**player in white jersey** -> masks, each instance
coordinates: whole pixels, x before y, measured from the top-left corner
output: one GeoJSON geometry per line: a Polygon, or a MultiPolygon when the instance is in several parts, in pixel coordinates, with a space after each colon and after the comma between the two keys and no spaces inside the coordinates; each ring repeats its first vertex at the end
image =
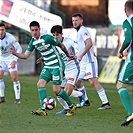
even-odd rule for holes
{"type": "Polygon", "coordinates": [[[5,96],[4,92],[5,86],[3,78],[4,74],[4,71],[8,70],[12,79],[13,83],[14,90],[15,94],[15,97],[16,99],[14,103],[17,104],[21,103],[20,102],[20,83],[18,79],[18,71],[17,73],[18,68],[18,64],[17,60],[18,58],[10,53],[9,49],[12,47],[14,48],[16,52],[21,53],[22,51],[22,49],[20,45],[14,37],[13,35],[7,32],[6,31],[4,23],[0,23],[0,103],[6,102],[5,101],[5,96]]]}
{"type": "Polygon", "coordinates": [[[76,13],[72,15],[72,20],[73,26],[77,31],[77,37],[76,41],[78,44],[78,49],[77,58],[80,62],[80,71],[79,78],[77,83],[77,87],[80,88],[84,88],[84,86],[82,84],[82,79],[86,76],[91,85],[95,88],[102,102],[102,106],[97,110],[109,109],[111,108],[106,95],[105,92],[104,88],[102,87],[98,81],[98,72],[97,59],[94,51],[94,47],[92,43],[91,37],[89,31],[82,25],[83,21],[83,17],[82,14],[78,13],[76,13]]]}
{"type": "MultiPolygon", "coordinates": [[[[69,96],[74,97],[79,97],[80,105],[82,107],[84,106],[85,100],[85,95],[84,97],[85,93],[83,89],[82,91],[77,91],[73,89],[75,88],[78,77],[80,70],[79,64],[77,60],[78,59],[71,60],[67,57],[63,51],[58,47],[57,47],[59,51],[62,55],[65,65],[65,78],[62,82],[61,87],[66,91],[69,96]]],[[[56,39],[63,43],[68,51],[69,54],[74,54],[75,56],[75,47],[77,47],[77,43],[72,40],[72,39],[61,36],[63,35],[62,30],[62,26],[58,25],[56,25],[51,28],[51,32],[56,39]]],[[[64,108],[64,109],[59,112],[55,113],[58,114],[65,114],[67,112],[68,108],[69,108],[67,104],[63,99],[58,96],[57,98],[60,103],[64,108]]]]}

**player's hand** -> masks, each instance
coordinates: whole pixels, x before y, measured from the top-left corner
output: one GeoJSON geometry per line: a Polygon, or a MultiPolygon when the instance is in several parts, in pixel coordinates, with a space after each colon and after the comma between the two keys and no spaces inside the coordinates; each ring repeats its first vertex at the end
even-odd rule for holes
{"type": "Polygon", "coordinates": [[[9,49],[11,50],[9,50],[11,54],[13,54],[14,56],[15,52],[15,51],[13,47],[11,48],[9,49]]]}
{"type": "Polygon", "coordinates": [[[118,56],[121,60],[122,59],[124,55],[122,54],[124,53],[118,53],[117,57],[118,56]]]}
{"type": "Polygon", "coordinates": [[[83,56],[81,55],[79,56],[77,56],[77,60],[80,62],[82,60],[83,56]]]}
{"type": "Polygon", "coordinates": [[[12,69],[15,68],[16,62],[17,61],[13,60],[8,68],[10,69],[11,67],[12,69]]]}
{"type": "Polygon", "coordinates": [[[40,58],[36,60],[36,64],[43,63],[44,61],[44,59],[42,58],[40,58]]]}

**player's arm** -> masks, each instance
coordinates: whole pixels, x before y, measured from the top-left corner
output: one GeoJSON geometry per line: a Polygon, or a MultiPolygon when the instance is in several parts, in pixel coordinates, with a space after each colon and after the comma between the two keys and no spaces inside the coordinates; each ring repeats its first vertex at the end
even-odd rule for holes
{"type": "MultiPolygon", "coordinates": [[[[19,43],[14,37],[13,35],[12,39],[12,43],[13,47],[17,53],[22,53],[22,49],[19,43]]],[[[11,65],[10,68],[15,68],[16,63],[18,59],[18,57],[14,56],[10,65],[11,65]]]]}
{"type": "Polygon", "coordinates": [[[68,58],[69,56],[69,54],[66,48],[63,43],[59,42],[58,45],[61,49],[66,55],[68,58]]]}
{"type": "Polygon", "coordinates": [[[16,56],[21,59],[27,59],[31,54],[32,53],[27,50],[26,49],[25,53],[21,54],[22,53],[18,53],[13,49],[15,48],[10,48],[10,53],[16,56]]]}
{"type": "Polygon", "coordinates": [[[93,44],[92,45],[92,41],[91,38],[89,38],[85,40],[86,45],[85,46],[83,53],[80,55],[84,56],[91,48],[93,44]]]}
{"type": "MultiPolygon", "coordinates": [[[[93,44],[92,45],[92,41],[91,38],[87,38],[85,41],[86,45],[85,44],[84,50],[81,55],[77,57],[79,61],[81,61],[83,57],[91,48],[93,44]]],[[[79,45],[80,45],[80,44],[79,43],[79,45]]]]}
{"type": "Polygon", "coordinates": [[[61,49],[66,55],[68,57],[71,59],[75,59],[75,57],[72,53],[71,56],[68,52],[68,51],[63,43],[59,42],[58,46],[61,48],[61,49]]]}
{"type": "Polygon", "coordinates": [[[130,45],[132,38],[132,31],[131,27],[129,23],[126,22],[128,21],[124,21],[123,26],[124,34],[125,38],[123,43],[119,51],[118,56],[120,58],[124,57],[123,56],[123,51],[130,45]]]}

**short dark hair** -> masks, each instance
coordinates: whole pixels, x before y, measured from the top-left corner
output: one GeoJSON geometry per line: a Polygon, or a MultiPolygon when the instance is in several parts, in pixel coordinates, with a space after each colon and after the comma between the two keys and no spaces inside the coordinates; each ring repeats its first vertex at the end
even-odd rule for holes
{"type": "Polygon", "coordinates": [[[36,21],[32,21],[29,26],[29,27],[34,26],[38,26],[40,29],[40,24],[36,21]]]}
{"type": "Polygon", "coordinates": [[[133,11],[133,1],[131,0],[127,0],[125,3],[125,7],[128,9],[126,10],[133,11]]]}
{"type": "Polygon", "coordinates": [[[51,33],[56,33],[54,32],[61,33],[62,33],[62,26],[58,25],[54,25],[51,29],[51,33]]]}
{"type": "Polygon", "coordinates": [[[0,23],[0,27],[4,26],[5,28],[5,24],[4,23],[0,23]]]}
{"type": "Polygon", "coordinates": [[[71,16],[74,17],[81,17],[79,18],[83,19],[83,15],[80,13],[75,13],[71,16]]]}

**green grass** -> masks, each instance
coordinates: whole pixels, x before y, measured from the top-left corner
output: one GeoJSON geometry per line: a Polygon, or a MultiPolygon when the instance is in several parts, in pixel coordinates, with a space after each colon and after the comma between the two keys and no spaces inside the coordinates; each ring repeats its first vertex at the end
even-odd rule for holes
{"type": "MultiPolygon", "coordinates": [[[[57,100],[57,106],[54,110],[50,111],[48,111],[48,116],[45,117],[37,116],[32,115],[30,112],[39,108],[39,102],[37,89],[36,84],[38,80],[38,77],[34,76],[19,76],[19,81],[20,79],[22,89],[21,90],[21,104],[19,105],[14,105],[14,94],[11,80],[9,76],[5,76],[4,81],[5,79],[5,91],[6,103],[4,103],[0,104],[0,133],[129,133],[133,132],[133,123],[132,123],[127,127],[121,127],[120,125],[123,120],[124,120],[126,115],[127,115],[125,110],[122,105],[114,84],[102,84],[105,89],[108,96],[108,98],[112,107],[112,109],[108,110],[98,111],[97,109],[100,105],[101,107],[101,102],[95,90],[91,87],[87,81],[84,81],[84,85],[86,86],[88,95],[91,103],[91,107],[84,107],[76,110],[75,115],[70,117],[63,115],[57,115],[55,114],[56,112],[61,110],[62,109],[61,105],[60,105],[57,100]]],[[[52,86],[50,82],[47,86],[47,90],[48,94],[56,98],[56,97],[52,91],[52,86]]],[[[133,99],[132,88],[133,87],[129,86],[129,90],[132,104],[133,104],[133,99]]],[[[78,102],[78,98],[72,98],[72,100],[76,103],[78,102]]]]}

